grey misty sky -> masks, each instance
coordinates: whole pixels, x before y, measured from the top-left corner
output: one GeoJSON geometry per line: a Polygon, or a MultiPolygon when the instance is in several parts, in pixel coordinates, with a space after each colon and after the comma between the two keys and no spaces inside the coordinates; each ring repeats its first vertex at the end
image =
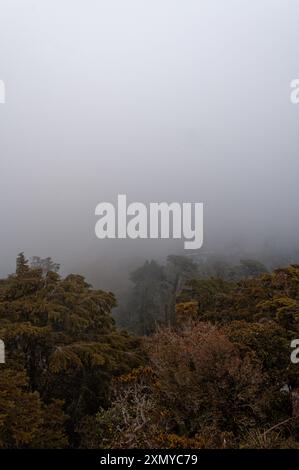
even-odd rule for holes
{"type": "Polygon", "coordinates": [[[172,250],[171,242],[98,241],[94,234],[96,203],[103,201],[115,202],[118,193],[126,193],[130,201],[196,201],[205,203],[205,247],[236,240],[248,245],[261,244],[268,238],[276,238],[282,246],[296,243],[298,228],[298,144],[299,106],[290,105],[290,81],[299,76],[299,4],[296,0],[22,0],[0,0],[0,78],[6,82],[7,103],[0,106],[0,163],[1,229],[0,234],[1,262],[0,275],[13,270],[15,254],[22,250],[28,255],[51,256],[68,267],[81,258],[97,259],[104,255],[119,256],[124,252],[135,254],[149,246],[154,255],[161,249],[172,250]]]}

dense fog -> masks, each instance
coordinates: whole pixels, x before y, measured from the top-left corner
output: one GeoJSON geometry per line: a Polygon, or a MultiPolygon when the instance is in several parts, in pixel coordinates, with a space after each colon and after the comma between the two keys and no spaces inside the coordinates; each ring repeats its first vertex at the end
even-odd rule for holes
{"type": "Polygon", "coordinates": [[[117,194],[126,194],[129,202],[204,202],[204,243],[201,252],[281,253],[296,257],[298,242],[298,139],[299,107],[290,103],[290,81],[298,77],[299,7],[297,0],[264,0],[259,2],[231,0],[189,0],[185,2],[172,0],[87,0],[51,0],[44,1],[0,0],[0,78],[6,85],[6,103],[0,105],[0,131],[1,257],[0,276],[13,272],[16,254],[24,250],[26,256],[50,256],[62,265],[62,273],[82,272],[94,283],[110,289],[117,288],[117,278],[146,258],[160,258],[172,253],[184,253],[182,240],[98,240],[95,235],[95,207],[101,200],[116,204],[117,194]]]}

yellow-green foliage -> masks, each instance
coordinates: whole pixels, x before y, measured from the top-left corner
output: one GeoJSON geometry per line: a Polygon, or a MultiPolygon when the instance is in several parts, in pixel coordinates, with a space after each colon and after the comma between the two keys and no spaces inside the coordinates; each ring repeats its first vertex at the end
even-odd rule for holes
{"type": "MultiPolygon", "coordinates": [[[[139,342],[127,334],[116,329],[111,311],[116,304],[113,294],[91,288],[81,276],[72,274],[63,279],[56,272],[46,271],[37,267],[30,267],[23,254],[19,254],[16,273],[1,281],[0,286],[0,337],[5,341],[6,351],[6,363],[3,367],[6,374],[2,378],[7,380],[5,393],[11,396],[12,403],[8,400],[7,409],[16,407],[14,414],[5,415],[0,411],[2,430],[2,446],[13,446],[34,445],[38,447],[47,446],[51,440],[52,445],[65,446],[64,430],[65,422],[57,410],[62,408],[68,416],[67,429],[72,430],[83,416],[95,412],[99,406],[107,405],[110,383],[113,377],[128,372],[143,362],[139,350],[139,342]],[[40,428],[47,429],[46,419],[57,427],[56,434],[48,435],[48,443],[40,428]],[[15,374],[17,381],[9,393],[8,388],[13,386],[10,382],[15,374]],[[24,402],[14,401],[17,393],[24,402]],[[53,410],[48,415],[45,410],[53,410]],[[18,420],[15,425],[13,419],[18,420]]],[[[69,431],[70,441],[77,439],[73,431],[69,431]]]]}

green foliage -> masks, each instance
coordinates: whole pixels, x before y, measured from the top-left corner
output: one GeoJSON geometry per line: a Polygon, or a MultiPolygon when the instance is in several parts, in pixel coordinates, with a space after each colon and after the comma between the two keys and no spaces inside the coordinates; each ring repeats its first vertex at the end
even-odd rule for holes
{"type": "Polygon", "coordinates": [[[38,268],[42,269],[43,273],[44,274],[45,274],[51,271],[54,272],[58,272],[61,266],[57,263],[53,262],[51,258],[50,257],[44,258],[44,259],[37,256],[33,256],[30,261],[30,266],[34,268],[38,268]]]}
{"type": "Polygon", "coordinates": [[[62,409],[63,402],[55,400],[47,405],[43,403],[38,392],[30,392],[25,373],[2,366],[0,377],[0,448],[18,448],[27,447],[60,448],[68,445],[68,439],[64,431],[64,427],[66,420],[66,416],[62,409]]]}
{"type": "MultiPolygon", "coordinates": [[[[17,258],[17,272],[0,283],[0,337],[5,341],[7,362],[5,370],[15,370],[24,375],[28,385],[28,394],[24,396],[31,408],[40,408],[40,414],[44,413],[45,407],[52,407],[51,420],[56,416],[57,434],[47,438],[53,445],[59,442],[63,445],[63,423],[56,408],[64,402],[63,409],[68,416],[67,429],[70,441],[75,443],[77,438],[73,431],[75,426],[83,416],[94,413],[99,407],[107,405],[110,383],[113,377],[128,371],[142,362],[138,341],[127,334],[116,329],[111,312],[116,303],[113,294],[91,288],[81,276],[72,274],[63,279],[55,272],[43,270],[39,267],[31,267],[22,253],[17,258]]],[[[39,441],[36,437],[33,425],[27,426],[31,428],[29,440],[17,437],[11,440],[17,445],[33,443],[37,446],[48,446],[41,432],[39,441]]],[[[37,430],[43,425],[43,419],[32,412],[30,419],[35,420],[37,430]]]]}
{"type": "Polygon", "coordinates": [[[117,329],[110,312],[116,304],[113,293],[92,289],[82,276],[73,274],[61,279],[51,259],[37,260],[31,266],[21,253],[17,260],[16,273],[0,281],[0,336],[5,341],[7,363],[1,366],[0,385],[0,447],[10,448],[15,447],[58,448],[67,446],[97,448],[223,448],[227,447],[250,448],[299,448],[299,368],[290,362],[290,341],[299,335],[299,266],[293,265],[269,273],[256,261],[244,260],[235,266],[216,263],[209,269],[223,273],[222,278],[203,275],[202,267],[186,257],[169,257],[165,267],[151,261],[132,273],[133,290],[129,304],[130,322],[143,336],[139,339],[117,329]]]}
{"type": "MultiPolygon", "coordinates": [[[[250,275],[237,281],[218,279],[194,279],[186,282],[180,294],[176,296],[176,321],[172,328],[158,328],[156,332],[143,341],[149,362],[148,367],[122,377],[115,383],[111,406],[107,409],[101,409],[92,422],[94,446],[114,447],[171,448],[189,447],[212,448],[218,447],[299,448],[299,378],[298,368],[290,362],[290,340],[298,335],[299,266],[294,265],[255,277],[250,275]]],[[[246,267],[252,273],[262,270],[260,266],[246,262],[246,267]]],[[[91,423],[86,423],[81,431],[86,438],[91,432],[91,423]]]]}
{"type": "Polygon", "coordinates": [[[197,265],[190,259],[183,256],[169,256],[166,265],[162,266],[153,261],[149,262],[145,262],[143,266],[132,272],[130,278],[133,283],[133,287],[127,300],[126,307],[119,312],[117,316],[118,324],[142,335],[152,334],[159,325],[173,325],[175,322],[175,310],[176,298],[186,281],[197,275],[197,265]]]}

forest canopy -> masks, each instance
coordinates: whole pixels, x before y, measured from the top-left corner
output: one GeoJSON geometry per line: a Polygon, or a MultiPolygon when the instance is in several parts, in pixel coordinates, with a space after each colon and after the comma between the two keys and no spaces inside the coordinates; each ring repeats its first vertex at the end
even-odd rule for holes
{"type": "Polygon", "coordinates": [[[59,266],[49,258],[45,260],[35,257],[29,262],[22,252],[17,259],[15,273],[0,281],[0,337],[5,341],[6,363],[0,365],[0,447],[5,448],[192,448],[299,447],[299,368],[290,361],[290,342],[299,335],[299,265],[292,265],[269,272],[259,262],[244,260],[235,266],[205,266],[205,273],[200,265],[189,258],[173,256],[164,265],[149,261],[131,274],[133,287],[122,321],[136,333],[128,333],[120,324],[119,317],[122,311],[117,312],[118,327],[112,314],[117,301],[112,293],[93,289],[81,275],[71,274],[63,278],[58,274],[59,266]],[[213,277],[210,273],[222,271],[222,275],[213,277]]]}

